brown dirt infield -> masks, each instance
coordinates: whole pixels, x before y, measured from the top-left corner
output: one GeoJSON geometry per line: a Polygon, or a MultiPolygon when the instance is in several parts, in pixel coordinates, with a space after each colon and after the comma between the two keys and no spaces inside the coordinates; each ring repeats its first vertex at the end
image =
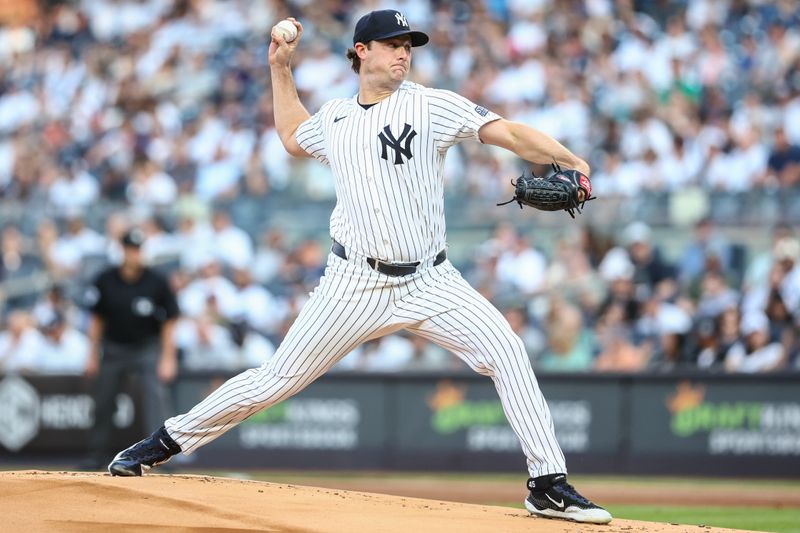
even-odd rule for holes
{"type": "Polygon", "coordinates": [[[0,530],[30,533],[43,531],[76,532],[212,531],[231,532],[258,531],[300,533],[417,533],[456,531],[460,533],[551,533],[719,533],[731,530],[701,526],[683,526],[623,520],[616,520],[606,526],[582,525],[530,517],[526,511],[503,507],[484,506],[324,488],[200,476],[172,475],[149,475],[142,478],[118,478],[95,473],[24,471],[20,472],[0,472],[0,504],[3,510],[0,530]]]}

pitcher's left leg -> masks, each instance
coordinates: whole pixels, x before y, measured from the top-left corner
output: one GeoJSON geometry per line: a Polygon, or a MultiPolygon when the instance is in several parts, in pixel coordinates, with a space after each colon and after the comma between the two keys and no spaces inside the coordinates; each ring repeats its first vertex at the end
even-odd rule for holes
{"type": "Polygon", "coordinates": [[[431,277],[431,282],[409,297],[402,312],[411,323],[407,329],[434,342],[456,354],[477,372],[491,377],[497,389],[507,420],[522,444],[531,477],[528,481],[529,494],[524,503],[529,512],[535,515],[591,523],[609,523],[612,518],[608,512],[580,495],[567,481],[564,455],[555,437],[553,422],[521,340],[513,331],[501,313],[452,269],[447,275],[431,277]]]}
{"type": "Polygon", "coordinates": [[[462,278],[451,265],[442,275],[432,275],[429,280],[422,280],[418,290],[412,292],[398,306],[409,324],[407,330],[426,338],[450,351],[462,359],[476,372],[488,376],[493,380],[509,424],[521,442],[532,477],[566,472],[564,455],[556,439],[550,411],[540,389],[522,342],[499,311],[462,278]]]}

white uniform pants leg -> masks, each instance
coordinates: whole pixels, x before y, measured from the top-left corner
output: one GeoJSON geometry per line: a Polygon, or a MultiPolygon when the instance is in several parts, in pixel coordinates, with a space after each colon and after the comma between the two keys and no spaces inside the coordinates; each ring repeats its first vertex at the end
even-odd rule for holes
{"type": "Polygon", "coordinates": [[[443,276],[436,275],[424,280],[422,287],[410,293],[406,302],[397,305],[403,307],[406,320],[420,320],[406,329],[447,349],[462,359],[475,371],[491,378],[495,385],[508,422],[519,439],[532,477],[567,472],[564,455],[557,441],[549,408],[542,394],[522,342],[499,311],[463,279],[456,269],[448,263],[439,268],[444,270],[443,276]]]}
{"type": "Polygon", "coordinates": [[[210,442],[250,416],[301,391],[324,373],[340,359],[361,343],[391,331],[391,290],[385,290],[385,278],[374,272],[356,268],[332,255],[326,273],[288,332],[273,358],[259,368],[248,370],[230,379],[187,413],[170,418],[164,423],[168,433],[181,447],[184,453],[191,453],[194,449],[210,442]]]}

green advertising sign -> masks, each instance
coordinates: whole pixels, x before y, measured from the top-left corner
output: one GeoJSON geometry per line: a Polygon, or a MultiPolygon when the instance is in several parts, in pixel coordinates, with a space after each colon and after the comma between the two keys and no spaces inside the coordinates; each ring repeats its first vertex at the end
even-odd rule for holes
{"type": "MultiPolygon", "coordinates": [[[[386,434],[385,395],[383,384],[360,381],[345,384],[341,382],[335,383],[317,383],[297,395],[253,415],[243,422],[234,430],[219,438],[220,446],[250,450],[265,449],[321,450],[342,451],[364,449],[379,449],[384,447],[386,434]]],[[[188,390],[183,390],[184,399],[191,394],[188,390]]]]}
{"type": "Polygon", "coordinates": [[[749,386],[733,383],[691,381],[687,380],[668,384],[634,384],[632,391],[632,452],[646,454],[659,453],[705,455],[739,455],[794,456],[800,455],[800,403],[796,385],[789,383],[754,384],[749,386]]]}
{"type": "MultiPolygon", "coordinates": [[[[415,383],[399,384],[395,389],[394,403],[404,407],[398,413],[397,425],[403,429],[397,433],[398,445],[403,449],[426,450],[446,450],[470,452],[508,452],[521,453],[520,443],[507,421],[495,389],[491,382],[441,380],[433,383],[415,383]]],[[[616,449],[620,432],[619,408],[620,390],[615,384],[603,383],[580,385],[572,384],[566,385],[550,383],[547,387],[546,394],[560,444],[566,453],[609,452],[616,449]]]]}

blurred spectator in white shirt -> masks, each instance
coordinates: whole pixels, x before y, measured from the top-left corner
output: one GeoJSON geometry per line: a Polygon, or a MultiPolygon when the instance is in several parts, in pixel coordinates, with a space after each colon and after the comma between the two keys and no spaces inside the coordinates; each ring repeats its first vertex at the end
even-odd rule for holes
{"type": "Polygon", "coordinates": [[[199,163],[209,163],[213,161],[221,145],[225,139],[227,133],[227,129],[218,112],[218,108],[209,103],[205,105],[200,116],[195,124],[197,129],[196,132],[189,142],[189,152],[193,160],[199,163]]]}
{"type": "Polygon", "coordinates": [[[743,336],[743,340],[733,345],[727,352],[724,363],[726,371],[730,372],[751,373],[769,372],[779,369],[785,364],[784,349],[780,342],[770,342],[770,326],[768,318],[762,311],[751,311],[743,315],[741,322],[741,332],[743,336]]]}
{"type": "Polygon", "coordinates": [[[37,358],[43,347],[44,339],[40,332],[35,328],[32,316],[28,313],[23,311],[16,311],[9,313],[6,330],[0,332],[0,372],[16,372],[35,371],[37,363],[37,358]]]}
{"type": "Polygon", "coordinates": [[[105,255],[106,251],[106,239],[99,233],[90,227],[86,226],[84,218],[80,216],[71,216],[66,223],[66,231],[59,240],[66,245],[74,247],[80,252],[81,257],[92,255],[105,255]]]}
{"type": "Polygon", "coordinates": [[[18,89],[12,86],[0,98],[0,133],[7,133],[20,128],[33,122],[37,117],[41,110],[40,103],[31,91],[18,89]]]}
{"type": "Polygon", "coordinates": [[[41,324],[41,330],[44,335],[42,346],[36,361],[36,371],[40,373],[66,375],[82,375],[85,369],[90,349],[90,344],[87,336],[68,324],[65,316],[58,312],[51,316],[49,320],[41,324]]]}
{"type": "Polygon", "coordinates": [[[800,242],[796,239],[786,239],[778,245],[776,253],[776,259],[779,264],[776,270],[775,277],[775,281],[778,285],[779,293],[789,312],[800,320],[800,242]]]}
{"type": "Polygon", "coordinates": [[[260,241],[261,241],[256,250],[251,271],[255,280],[260,283],[267,284],[276,278],[281,270],[283,264],[288,253],[284,240],[283,234],[279,231],[273,230],[266,230],[262,235],[260,241]]]}
{"type": "Polygon", "coordinates": [[[99,193],[99,186],[95,177],[76,166],[66,171],[49,187],[49,201],[58,214],[72,216],[83,211],[97,200],[99,193]]]}
{"type": "Polygon", "coordinates": [[[671,191],[680,191],[688,184],[695,184],[703,167],[704,161],[703,156],[696,142],[688,142],[676,134],[673,138],[673,149],[671,153],[661,156],[657,163],[660,175],[663,177],[665,188],[671,191]]]}
{"type": "Polygon", "coordinates": [[[180,242],[176,235],[167,231],[164,220],[160,217],[153,217],[144,221],[140,226],[146,237],[144,244],[142,246],[142,252],[145,263],[149,265],[157,265],[172,261],[176,261],[180,258],[181,252],[180,242]]]}
{"type": "Polygon", "coordinates": [[[271,188],[279,190],[286,188],[291,167],[292,159],[283,147],[282,143],[276,129],[271,126],[267,126],[262,132],[259,142],[258,151],[261,163],[268,178],[269,182],[271,188]]]}
{"type": "Polygon", "coordinates": [[[771,241],[769,249],[759,251],[756,256],[751,258],[745,275],[744,286],[744,290],[747,291],[764,283],[767,279],[774,263],[776,250],[779,242],[785,239],[793,237],[793,231],[790,225],[783,223],[779,223],[772,228],[770,239],[771,241]]]}
{"type": "Polygon", "coordinates": [[[148,159],[140,162],[134,172],[133,179],[127,187],[127,198],[134,207],[159,208],[170,206],[175,200],[177,196],[177,187],[172,177],[159,168],[157,164],[148,159]]]}
{"type": "Polygon", "coordinates": [[[121,244],[122,239],[129,230],[131,225],[127,214],[123,212],[114,212],[109,215],[105,223],[105,253],[108,264],[118,265],[122,263],[124,254],[123,248],[121,244]]]}
{"type": "Polygon", "coordinates": [[[796,90],[794,94],[793,98],[789,99],[782,108],[783,126],[789,143],[795,145],[800,145],[800,90],[796,90]]]}
{"type": "Polygon", "coordinates": [[[84,11],[88,16],[93,35],[100,40],[109,41],[119,37],[124,37],[130,34],[144,29],[156,23],[160,16],[164,14],[173,6],[169,0],[118,0],[114,2],[109,2],[105,0],[83,0],[82,5],[84,11]]]}
{"type": "Polygon", "coordinates": [[[343,55],[332,54],[329,46],[325,41],[317,40],[310,45],[305,58],[294,70],[294,75],[298,91],[307,94],[309,101],[314,108],[318,107],[333,97],[343,97],[343,94],[331,94],[331,90],[343,76],[351,76],[350,67],[343,55]]]}
{"type": "Polygon", "coordinates": [[[181,364],[188,370],[202,370],[226,368],[233,357],[233,344],[229,333],[225,327],[215,322],[214,318],[204,315],[191,318],[187,317],[181,318],[176,326],[175,335],[175,342],[182,354],[181,364]]]}
{"type": "Polygon", "coordinates": [[[525,102],[540,102],[546,94],[546,86],[545,82],[546,76],[545,71],[541,62],[533,58],[525,60],[525,56],[518,55],[511,58],[511,64],[500,71],[487,87],[486,95],[490,100],[490,104],[510,104],[519,105],[525,102]]]}
{"type": "Polygon", "coordinates": [[[660,157],[669,156],[673,150],[673,139],[669,129],[663,121],[653,116],[647,111],[641,110],[635,113],[632,121],[625,123],[621,132],[620,146],[622,154],[629,159],[635,159],[642,158],[648,150],[652,150],[660,157]]]}
{"type": "Polygon", "coordinates": [[[528,295],[536,293],[542,289],[546,280],[547,261],[544,255],[533,247],[524,236],[514,235],[510,247],[500,254],[496,268],[496,273],[498,281],[519,290],[528,295]]]}
{"type": "Polygon", "coordinates": [[[686,7],[686,21],[688,25],[692,30],[697,31],[710,24],[719,26],[723,24],[728,13],[729,5],[728,0],[695,0],[688,3],[686,7]]]}
{"type": "Polygon", "coordinates": [[[768,132],[774,130],[778,122],[778,117],[775,109],[767,105],[763,98],[756,91],[751,91],[740,100],[734,104],[735,108],[730,120],[730,127],[731,135],[735,138],[752,135],[756,132],[768,132]]]}
{"type": "Polygon", "coordinates": [[[663,53],[669,54],[676,58],[685,59],[690,57],[697,50],[696,33],[688,31],[684,20],[678,16],[673,16],[666,20],[666,32],[659,41],[659,46],[663,49],[663,53]]]}
{"type": "Polygon", "coordinates": [[[727,281],[720,272],[712,271],[707,271],[702,277],[700,283],[700,295],[697,305],[696,313],[698,317],[709,318],[715,318],[731,307],[736,307],[739,301],[739,295],[737,291],[728,286],[727,281]]]}
{"type": "Polygon", "coordinates": [[[222,145],[225,151],[238,166],[242,173],[246,168],[254,151],[256,143],[256,135],[253,129],[246,124],[243,117],[241,117],[241,110],[236,110],[231,120],[231,125],[226,136],[222,141],[222,145]]]}
{"type": "Polygon", "coordinates": [[[57,277],[69,276],[77,274],[84,258],[92,256],[106,256],[106,241],[99,233],[85,226],[82,217],[74,216],[67,220],[67,231],[59,236],[56,225],[51,220],[46,220],[39,226],[39,245],[49,270],[57,277]]]}
{"type": "Polygon", "coordinates": [[[195,192],[199,198],[207,202],[212,202],[223,198],[235,196],[238,191],[238,184],[243,172],[234,159],[228,155],[223,147],[219,146],[212,153],[213,159],[205,163],[200,163],[197,174],[197,180],[195,186],[195,192]]]}
{"type": "Polygon", "coordinates": [[[5,191],[11,183],[17,156],[17,149],[13,140],[12,139],[0,137],[0,191],[5,191]]]}
{"type": "Polygon", "coordinates": [[[230,266],[242,266],[249,265],[253,258],[253,247],[251,238],[246,232],[233,224],[227,211],[219,210],[214,212],[211,224],[214,251],[218,260],[230,266]]]}
{"type": "Polygon", "coordinates": [[[177,245],[181,252],[180,259],[181,267],[189,271],[194,271],[198,269],[203,261],[215,256],[214,243],[211,227],[207,223],[197,220],[191,216],[181,216],[178,222],[178,226],[177,231],[174,235],[177,245]]]}
{"type": "Polygon", "coordinates": [[[32,309],[32,315],[36,324],[45,324],[53,321],[56,316],[62,317],[71,325],[76,325],[80,328],[82,328],[80,321],[84,316],[72,301],[67,296],[67,288],[63,285],[53,285],[48,291],[41,296],[32,309]]]}
{"type": "Polygon", "coordinates": [[[735,78],[735,65],[730,53],[721,40],[721,36],[718,28],[711,26],[705,26],[700,33],[701,45],[696,59],[701,80],[705,86],[720,87],[727,83],[733,82],[735,78]]]}
{"type": "Polygon", "coordinates": [[[236,322],[227,327],[214,321],[211,317],[205,315],[195,318],[182,318],[175,331],[176,345],[183,351],[182,365],[189,370],[218,370],[233,371],[257,367],[269,360],[275,352],[275,346],[263,336],[251,330],[242,322],[236,322]]]}
{"type": "Polygon", "coordinates": [[[800,241],[792,237],[782,237],[775,242],[773,248],[773,260],[767,276],[758,280],[750,286],[742,303],[742,307],[745,312],[756,311],[764,311],[767,306],[770,293],[775,290],[782,300],[788,312],[796,317],[800,317],[800,241]]]}
{"type": "Polygon", "coordinates": [[[352,353],[343,360],[339,370],[354,370],[366,372],[396,372],[402,370],[414,360],[415,346],[404,334],[391,334],[363,344],[362,350],[352,353]]]}
{"type": "Polygon", "coordinates": [[[604,169],[598,172],[596,180],[598,194],[633,196],[639,194],[642,190],[647,177],[647,167],[641,159],[624,160],[618,152],[612,151],[607,154],[604,169]]]}
{"type": "Polygon", "coordinates": [[[273,334],[277,332],[281,322],[288,313],[287,304],[277,299],[264,287],[255,283],[250,269],[246,266],[234,267],[232,276],[237,292],[236,296],[240,309],[241,318],[253,329],[266,334],[273,334]]]}
{"type": "Polygon", "coordinates": [[[743,191],[749,188],[749,173],[746,165],[744,165],[739,153],[734,157],[732,144],[728,143],[724,147],[717,144],[711,144],[709,148],[708,165],[705,171],[705,185],[709,186],[719,191],[725,191],[738,192],[743,191]]]}
{"type": "Polygon", "coordinates": [[[178,301],[182,313],[190,317],[196,317],[207,314],[220,318],[231,318],[239,312],[239,305],[236,288],[228,279],[223,276],[220,264],[214,257],[208,256],[199,264],[198,277],[178,293],[178,301]]]}
{"type": "MultiPolygon", "coordinates": [[[[36,44],[36,34],[33,29],[22,25],[6,25],[0,29],[0,62],[4,63],[17,57],[33,50],[36,44]]],[[[22,15],[26,10],[24,7],[18,15],[22,15]]]]}
{"type": "Polygon", "coordinates": [[[748,131],[735,137],[735,147],[731,154],[732,164],[740,166],[744,169],[746,181],[743,188],[746,192],[755,186],[762,186],[766,175],[769,152],[764,144],[760,142],[757,133],[749,129],[748,131]]]}

